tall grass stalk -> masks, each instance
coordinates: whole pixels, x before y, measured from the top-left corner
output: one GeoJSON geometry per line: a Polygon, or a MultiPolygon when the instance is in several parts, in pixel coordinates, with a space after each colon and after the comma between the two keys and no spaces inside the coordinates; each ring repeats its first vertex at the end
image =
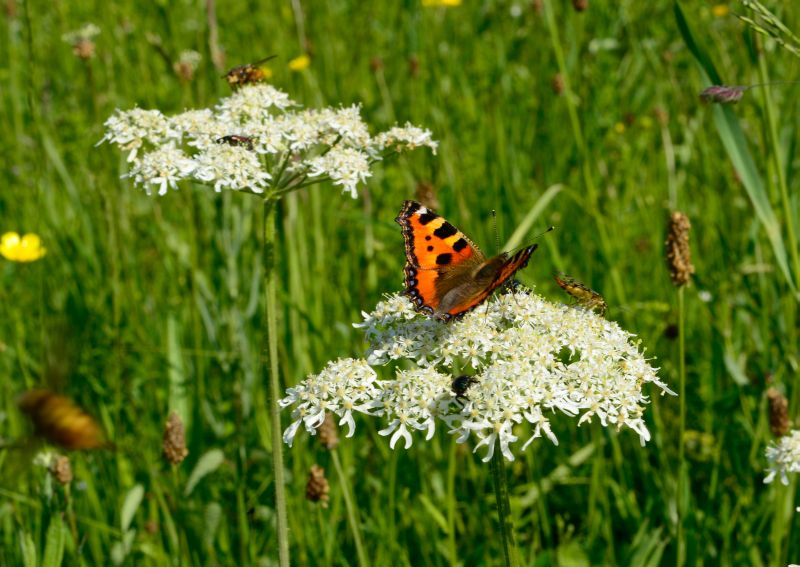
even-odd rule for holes
{"type": "MultiPolygon", "coordinates": [[[[792,262],[795,282],[800,286],[800,256],[794,225],[794,217],[787,184],[784,166],[781,157],[781,147],[776,122],[775,110],[769,87],[761,89],[764,109],[766,114],[768,135],[774,168],[777,178],[784,215],[787,234],[787,244],[792,262]]],[[[759,54],[758,60],[759,80],[766,85],[769,80],[765,57],[759,54]]],[[[760,48],[763,42],[757,37],[756,42],[760,48]]]]}
{"type": "Polygon", "coordinates": [[[342,488],[342,492],[345,503],[347,514],[357,553],[358,562],[361,567],[366,567],[370,564],[367,558],[363,544],[360,531],[358,514],[353,502],[348,481],[340,461],[337,448],[331,451],[332,459],[342,488]]]}
{"type": "Polygon", "coordinates": [[[678,328],[679,356],[679,403],[680,407],[679,418],[679,447],[678,470],[677,497],[677,559],[676,563],[679,567],[685,563],[686,555],[686,550],[684,532],[684,524],[686,512],[685,499],[686,480],[687,476],[685,469],[685,445],[686,413],[686,377],[685,354],[685,315],[684,294],[685,286],[680,286],[677,291],[678,295],[678,313],[679,317],[678,328]]]}
{"type": "Polygon", "coordinates": [[[278,402],[281,395],[281,388],[279,376],[277,324],[277,276],[275,266],[276,213],[277,201],[269,197],[264,200],[263,252],[266,277],[265,292],[265,316],[267,328],[267,334],[269,369],[268,373],[269,391],[269,410],[270,416],[273,465],[275,485],[275,505],[277,520],[277,534],[280,565],[286,567],[290,566],[284,472],[282,432],[278,402]]]}
{"type": "Polygon", "coordinates": [[[504,559],[506,567],[516,567],[520,565],[518,550],[516,544],[509,500],[504,458],[497,440],[495,448],[491,461],[491,467],[501,534],[504,559]]]}

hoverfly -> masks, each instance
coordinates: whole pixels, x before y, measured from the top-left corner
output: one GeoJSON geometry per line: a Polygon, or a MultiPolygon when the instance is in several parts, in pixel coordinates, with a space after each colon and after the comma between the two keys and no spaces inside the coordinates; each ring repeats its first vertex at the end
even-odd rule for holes
{"type": "Polygon", "coordinates": [[[604,315],[607,308],[607,303],[601,294],[591,289],[581,282],[571,277],[564,274],[555,274],[554,278],[556,282],[562,289],[576,300],[578,304],[588,309],[597,311],[601,316],[604,315]]]}
{"type": "Polygon", "coordinates": [[[278,56],[276,55],[271,55],[255,62],[242,65],[233,68],[228,71],[223,76],[231,87],[235,89],[241,86],[261,82],[268,78],[267,72],[260,66],[278,56]]]}

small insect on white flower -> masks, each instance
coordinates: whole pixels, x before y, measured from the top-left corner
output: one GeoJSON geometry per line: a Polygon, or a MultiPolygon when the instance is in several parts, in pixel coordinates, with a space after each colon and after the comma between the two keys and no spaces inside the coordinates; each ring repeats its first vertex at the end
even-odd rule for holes
{"type": "Polygon", "coordinates": [[[776,477],[780,477],[781,484],[789,485],[788,473],[800,473],[800,430],[793,430],[775,443],[772,443],[766,450],[766,457],[770,464],[768,469],[768,473],[764,480],[764,483],[771,483],[776,477]]]}
{"type": "Polygon", "coordinates": [[[374,139],[362,118],[360,105],[338,108],[302,109],[283,92],[268,84],[249,84],[245,81],[231,96],[224,98],[213,108],[191,110],[169,117],[156,110],[135,109],[117,112],[105,121],[106,131],[100,142],[112,142],[128,153],[128,161],[133,163],[129,176],[148,191],[156,184],[161,195],[183,178],[211,186],[217,191],[228,189],[260,194],[267,192],[278,196],[308,185],[330,181],[355,198],[361,185],[372,175],[371,166],[398,149],[425,146],[436,149],[429,131],[410,126],[402,129],[395,128],[374,139]],[[178,157],[193,161],[190,169],[178,157]],[[150,157],[137,161],[143,153],[150,157]]]}
{"type": "MultiPolygon", "coordinates": [[[[300,397],[297,392],[316,391],[321,383],[348,384],[346,374],[362,375],[370,368],[368,395],[359,401],[363,413],[386,419],[387,425],[378,433],[389,437],[392,449],[401,439],[405,448],[412,446],[414,432],[424,432],[425,439],[432,439],[437,423],[444,424],[460,444],[475,436],[475,449],[486,446],[485,462],[491,459],[496,446],[507,460],[514,460],[515,444],[523,433],[528,437],[519,450],[524,450],[534,439],[545,436],[557,444],[548,416],[558,412],[584,422],[596,417],[603,426],[627,427],[637,432],[643,445],[651,437],[642,416],[648,399],[641,389],[647,383],[674,396],[631,341],[632,335],[592,312],[551,303],[521,287],[484,304],[448,326],[415,312],[413,304],[404,296],[394,295],[379,303],[356,327],[364,330],[369,346],[366,360],[345,359],[329,365],[323,372],[288,390],[281,406],[295,406],[292,423],[285,436],[291,441],[301,423],[309,430],[317,428],[326,410],[342,416],[343,399],[339,399],[330,385],[324,397],[300,397]],[[381,380],[373,367],[401,360],[413,362],[416,369],[395,371],[393,376],[381,380]],[[469,365],[474,371],[457,386],[452,377],[469,365]]],[[[355,425],[348,413],[351,435],[355,425]]]]}

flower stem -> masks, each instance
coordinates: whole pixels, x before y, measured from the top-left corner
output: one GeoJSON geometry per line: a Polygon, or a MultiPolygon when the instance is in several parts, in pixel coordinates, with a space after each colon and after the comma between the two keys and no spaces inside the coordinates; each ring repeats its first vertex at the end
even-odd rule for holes
{"type": "Polygon", "coordinates": [[[684,499],[686,478],[685,463],[685,448],[684,444],[686,421],[686,398],[685,393],[686,385],[685,348],[685,323],[684,292],[685,286],[679,286],[678,291],[678,300],[679,322],[678,326],[679,352],[679,403],[680,407],[679,420],[679,461],[677,491],[677,559],[676,564],[680,567],[685,563],[685,547],[683,526],[685,519],[685,510],[684,499]]]}
{"type": "Polygon", "coordinates": [[[331,451],[332,459],[338,475],[347,512],[348,519],[354,540],[359,566],[364,567],[369,565],[363,545],[360,532],[358,516],[351,497],[349,485],[343,469],[338,455],[338,451],[335,449],[331,451]]]}
{"type": "Polygon", "coordinates": [[[500,449],[498,440],[491,461],[491,466],[501,532],[504,558],[506,567],[517,567],[519,564],[519,558],[514,535],[513,522],[511,515],[507,483],[506,479],[504,458],[500,449]]]}
{"type": "Polygon", "coordinates": [[[282,444],[282,433],[278,403],[280,396],[280,386],[278,360],[277,314],[277,275],[275,271],[275,247],[276,227],[275,229],[277,201],[270,199],[264,199],[264,227],[263,231],[264,243],[264,265],[266,277],[265,296],[265,315],[267,330],[269,369],[269,410],[271,422],[271,436],[275,489],[275,503],[277,519],[277,535],[280,566],[285,567],[290,566],[289,555],[289,547],[282,444]]]}

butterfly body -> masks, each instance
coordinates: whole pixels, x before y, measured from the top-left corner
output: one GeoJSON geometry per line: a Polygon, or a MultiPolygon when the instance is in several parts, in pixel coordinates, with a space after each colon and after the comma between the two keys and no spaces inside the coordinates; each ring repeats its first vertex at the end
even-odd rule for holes
{"type": "Polygon", "coordinates": [[[446,321],[459,317],[476,307],[490,296],[492,292],[508,281],[517,271],[525,266],[537,245],[529,246],[512,255],[502,253],[488,259],[465,235],[437,213],[415,201],[406,201],[395,221],[401,225],[405,243],[406,261],[405,272],[405,293],[410,296],[417,310],[446,321]]]}

